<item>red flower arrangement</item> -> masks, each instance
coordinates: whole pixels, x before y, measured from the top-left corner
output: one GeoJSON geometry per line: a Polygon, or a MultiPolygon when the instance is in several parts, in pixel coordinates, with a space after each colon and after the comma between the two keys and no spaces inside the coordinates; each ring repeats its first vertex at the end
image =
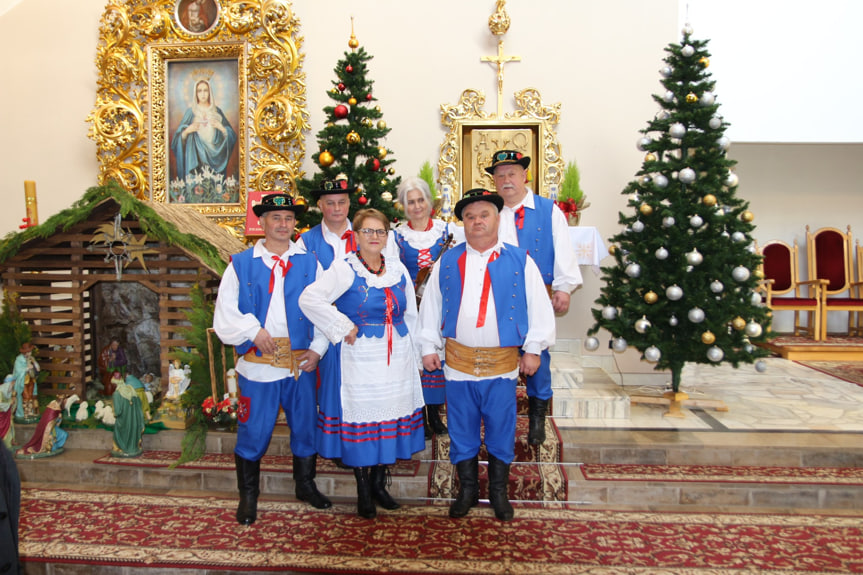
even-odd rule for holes
{"type": "Polygon", "coordinates": [[[236,422],[236,407],[228,397],[217,404],[212,396],[208,396],[202,403],[202,411],[206,419],[210,422],[217,424],[226,424],[236,422]]]}

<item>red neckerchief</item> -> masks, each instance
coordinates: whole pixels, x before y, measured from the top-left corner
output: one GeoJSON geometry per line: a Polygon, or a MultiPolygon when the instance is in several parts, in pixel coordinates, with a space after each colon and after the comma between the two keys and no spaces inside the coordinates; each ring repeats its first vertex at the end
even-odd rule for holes
{"type": "Polygon", "coordinates": [[[514,218],[516,227],[520,230],[523,229],[524,219],[525,215],[524,206],[522,205],[516,210],[514,210],[514,218]]]}
{"type": "MultiPolygon", "coordinates": [[[[432,218],[429,218],[426,226],[424,230],[422,231],[428,231],[432,229],[433,225],[433,223],[432,218]]],[[[411,229],[415,230],[417,229],[413,227],[410,221],[408,221],[408,225],[411,229]]]]}
{"type": "MultiPolygon", "coordinates": [[[[499,253],[493,252],[490,256],[485,272],[479,310],[476,327],[483,327],[485,323],[491,281],[489,272],[488,265],[497,259],[499,253]]],[[[466,258],[466,250],[460,257],[458,263],[461,274],[462,282],[462,292],[464,289],[464,274],[466,258]]]]}
{"type": "Polygon", "coordinates": [[[282,276],[285,277],[292,266],[292,262],[285,263],[279,256],[273,255],[272,258],[274,260],[274,264],[271,270],[271,274],[269,284],[269,293],[273,293],[276,268],[279,267],[282,271],[282,276]]]}
{"type": "Polygon", "coordinates": [[[357,250],[356,244],[355,237],[352,230],[348,228],[341,237],[342,240],[346,240],[345,251],[346,254],[354,252],[357,250]]]}

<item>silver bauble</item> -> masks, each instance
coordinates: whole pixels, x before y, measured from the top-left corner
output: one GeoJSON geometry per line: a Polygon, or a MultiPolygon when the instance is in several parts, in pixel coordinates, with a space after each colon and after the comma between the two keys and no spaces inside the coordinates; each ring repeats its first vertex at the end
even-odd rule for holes
{"type": "Polygon", "coordinates": [[[737,175],[733,172],[729,172],[724,181],[724,184],[728,187],[734,187],[739,183],[739,179],[737,175]]]}
{"type": "Polygon", "coordinates": [[[759,337],[762,333],[763,330],[761,325],[754,322],[749,322],[746,326],[744,330],[745,334],[749,337],[759,337]]]}
{"type": "Polygon", "coordinates": [[[754,345],[750,343],[746,343],[744,346],[744,351],[747,353],[751,354],[755,351],[755,347],[754,345]]]}
{"type": "Polygon", "coordinates": [[[625,269],[625,274],[632,278],[639,278],[641,271],[640,265],[636,263],[630,263],[625,269]]]}
{"type": "Polygon", "coordinates": [[[652,325],[651,322],[644,317],[643,317],[635,321],[634,327],[637,332],[641,334],[645,333],[649,330],[652,325]]]}
{"type": "Polygon", "coordinates": [[[674,217],[670,216],[667,216],[663,218],[662,223],[663,227],[668,228],[672,227],[674,226],[676,222],[674,217]]]}
{"type": "Polygon", "coordinates": [[[686,133],[686,128],[684,124],[676,122],[670,126],[668,131],[669,135],[673,138],[682,138],[686,133]]]}
{"type": "Polygon", "coordinates": [[[584,348],[588,351],[595,351],[599,348],[600,344],[598,338],[591,336],[586,339],[584,343],[584,348]]]}
{"type": "Polygon", "coordinates": [[[713,293],[722,293],[724,289],[724,285],[719,280],[715,280],[710,284],[710,288],[713,293]]]}
{"type": "Polygon", "coordinates": [[[672,315],[669,319],[669,325],[673,327],[678,325],[679,322],[676,316],[674,315],[672,315]]]}
{"type": "Polygon", "coordinates": [[[697,249],[694,249],[686,254],[686,260],[688,264],[693,265],[698,265],[702,263],[703,257],[697,249]]]}
{"type": "Polygon", "coordinates": [[[659,71],[662,76],[667,78],[667,77],[671,76],[672,72],[672,68],[669,66],[663,66],[659,71]]]}
{"type": "Polygon", "coordinates": [[[683,296],[683,289],[676,285],[671,285],[666,290],[666,296],[669,300],[674,301],[680,300],[683,296]]]}
{"type": "Polygon", "coordinates": [[[602,310],[602,317],[607,320],[614,320],[617,316],[617,309],[612,306],[605,306],[602,310]]]}
{"type": "Polygon", "coordinates": [[[733,279],[739,282],[743,282],[749,279],[750,275],[750,270],[743,266],[736,266],[732,271],[732,275],[733,279]]]}
{"type": "Polygon", "coordinates": [[[721,137],[717,139],[717,144],[721,150],[727,150],[730,146],[731,142],[729,138],[725,136],[721,136],[721,137]]]}
{"type": "Polygon", "coordinates": [[[707,351],[707,356],[710,361],[715,362],[719,362],[724,358],[724,353],[721,348],[715,346],[711,346],[707,351]]]}
{"type": "Polygon", "coordinates": [[[739,231],[735,231],[735,232],[731,234],[731,240],[735,242],[742,242],[746,240],[746,238],[745,234],[739,231]]]}
{"type": "Polygon", "coordinates": [[[699,104],[706,107],[714,104],[715,100],[715,95],[711,92],[704,92],[701,96],[699,100],[699,104]]]}
{"type": "Polygon", "coordinates": [[[641,181],[640,180],[641,185],[646,186],[650,184],[652,180],[651,176],[647,175],[643,175],[645,176],[642,176],[641,181]]]}
{"type": "Polygon", "coordinates": [[[687,45],[682,48],[681,53],[684,57],[690,57],[695,54],[695,49],[691,45],[687,45]]]}
{"type": "Polygon", "coordinates": [[[751,305],[755,306],[760,305],[763,303],[763,297],[760,292],[754,291],[753,291],[750,296],[750,301],[751,305]]]}
{"type": "Polygon", "coordinates": [[[666,91],[664,95],[663,96],[664,101],[668,103],[673,103],[675,99],[674,93],[671,91],[666,91]]]}
{"type": "Polygon", "coordinates": [[[685,184],[689,184],[695,181],[696,177],[696,172],[692,169],[687,167],[679,171],[678,177],[679,181],[685,184]]]}
{"type": "Polygon", "coordinates": [[[668,179],[665,175],[661,174],[656,174],[653,178],[653,182],[657,187],[662,188],[667,187],[668,183],[668,179]]]}
{"type": "Polygon", "coordinates": [[[694,215],[690,218],[690,225],[691,227],[696,229],[700,228],[703,224],[703,219],[698,214],[694,215]]]}
{"type": "Polygon", "coordinates": [[[644,223],[639,220],[636,221],[632,223],[631,229],[633,232],[640,233],[644,230],[644,223]]]}
{"type": "Polygon", "coordinates": [[[644,350],[644,356],[645,360],[652,362],[656,362],[661,358],[661,353],[659,349],[655,346],[650,346],[644,350]]]}
{"type": "Polygon", "coordinates": [[[756,361],[754,365],[755,369],[758,373],[762,373],[766,372],[767,368],[767,363],[763,360],[760,359],[756,361]]]}
{"type": "Polygon", "coordinates": [[[719,129],[722,125],[722,118],[718,116],[713,116],[709,121],[709,127],[712,129],[719,129]]]}
{"type": "Polygon", "coordinates": [[[694,31],[692,26],[688,23],[686,23],[682,29],[682,33],[687,36],[692,35],[694,31]]]}
{"type": "Polygon", "coordinates": [[[669,254],[668,250],[663,247],[659,247],[655,252],[655,257],[659,260],[664,260],[668,258],[669,254]]]}
{"type": "Polygon", "coordinates": [[[696,307],[689,310],[688,315],[688,319],[693,323],[700,323],[704,321],[705,317],[705,313],[701,308],[696,307]]]}
{"type": "Polygon", "coordinates": [[[612,345],[612,350],[618,352],[622,352],[626,350],[628,346],[627,342],[623,337],[618,337],[613,340],[612,345]]]}
{"type": "Polygon", "coordinates": [[[652,142],[651,138],[643,137],[638,140],[637,145],[637,149],[641,151],[646,151],[647,146],[649,146],[652,142]]]}

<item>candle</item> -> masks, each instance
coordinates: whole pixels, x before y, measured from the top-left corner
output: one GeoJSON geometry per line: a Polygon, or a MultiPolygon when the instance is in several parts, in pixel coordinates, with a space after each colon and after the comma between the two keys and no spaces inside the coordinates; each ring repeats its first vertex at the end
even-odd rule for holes
{"type": "Polygon", "coordinates": [[[236,397],[237,393],[237,380],[236,373],[234,369],[229,369],[226,375],[226,378],[229,396],[236,397]]]}
{"type": "Polygon", "coordinates": [[[25,189],[25,203],[26,215],[29,220],[28,223],[33,226],[38,225],[38,216],[36,192],[36,185],[34,181],[24,181],[25,189]]]}

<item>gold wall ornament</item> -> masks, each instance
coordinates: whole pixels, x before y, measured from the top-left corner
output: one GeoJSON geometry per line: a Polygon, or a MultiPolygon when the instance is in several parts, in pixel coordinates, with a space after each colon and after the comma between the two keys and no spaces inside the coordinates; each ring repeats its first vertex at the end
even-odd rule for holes
{"type": "MultiPolygon", "coordinates": [[[[112,0],[102,15],[96,61],[98,70],[96,105],[86,120],[90,125],[88,136],[96,142],[100,165],[99,184],[114,180],[139,199],[171,203],[171,173],[176,165],[171,148],[173,108],[185,105],[172,95],[171,67],[175,64],[197,64],[199,75],[226,62],[236,61],[238,81],[235,110],[237,143],[231,173],[236,177],[236,193],[221,191],[207,201],[188,204],[242,239],[246,207],[246,190],[285,191],[296,195],[294,180],[303,175],[302,164],[305,152],[304,134],[310,130],[306,93],[300,26],[289,0],[112,0]]],[[[215,94],[215,105],[225,95],[215,94]]]]}

